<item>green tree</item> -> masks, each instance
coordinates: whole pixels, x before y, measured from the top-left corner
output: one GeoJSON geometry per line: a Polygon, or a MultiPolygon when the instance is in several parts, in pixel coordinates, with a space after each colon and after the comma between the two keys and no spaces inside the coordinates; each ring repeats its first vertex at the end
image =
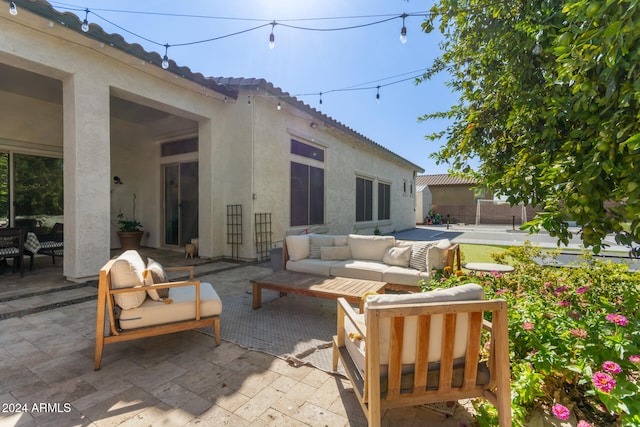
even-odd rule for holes
{"type": "Polygon", "coordinates": [[[513,204],[530,203],[543,210],[525,226],[534,231],[544,228],[565,244],[571,236],[566,222],[573,219],[582,226],[581,239],[598,253],[606,233],[615,233],[619,241],[630,246],[640,241],[640,60],[640,12],[637,1],[611,0],[519,0],[507,2],[488,0],[439,0],[423,24],[423,30],[430,33],[437,25],[444,36],[439,57],[421,80],[427,80],[437,73],[446,72],[451,76],[448,85],[460,96],[459,103],[447,111],[426,115],[420,119],[449,118],[452,124],[443,132],[426,136],[434,140],[444,137],[446,142],[434,156],[438,163],[448,164],[452,171],[474,177],[513,204]]]}

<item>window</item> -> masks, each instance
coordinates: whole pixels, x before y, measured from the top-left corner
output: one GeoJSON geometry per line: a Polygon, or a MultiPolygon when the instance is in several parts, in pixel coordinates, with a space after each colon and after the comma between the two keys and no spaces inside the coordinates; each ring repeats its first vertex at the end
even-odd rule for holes
{"type": "Polygon", "coordinates": [[[290,208],[291,226],[317,225],[324,223],[324,169],[291,161],[291,193],[290,208]]]}
{"type": "Polygon", "coordinates": [[[390,213],[390,190],[391,186],[388,184],[378,183],[378,220],[388,220],[391,218],[390,213]]]}
{"type": "Polygon", "coordinates": [[[290,209],[291,226],[303,226],[324,224],[324,150],[320,147],[291,139],[291,155],[297,160],[291,162],[290,187],[291,194],[290,209]]]}
{"type": "Polygon", "coordinates": [[[320,148],[294,140],[291,140],[291,153],[294,154],[305,157],[322,162],[324,162],[324,151],[320,148]]]}
{"type": "Polygon", "coordinates": [[[356,222],[367,221],[372,221],[372,213],[373,207],[372,203],[373,189],[373,181],[368,179],[357,177],[356,180],[356,222]]]}
{"type": "Polygon", "coordinates": [[[198,137],[164,143],[161,146],[161,156],[163,157],[195,152],[198,152],[198,137]]]}

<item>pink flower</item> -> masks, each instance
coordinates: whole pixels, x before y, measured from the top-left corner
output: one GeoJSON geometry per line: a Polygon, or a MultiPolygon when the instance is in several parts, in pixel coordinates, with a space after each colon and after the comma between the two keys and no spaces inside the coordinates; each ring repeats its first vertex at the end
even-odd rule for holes
{"type": "Polygon", "coordinates": [[[552,411],[555,416],[559,419],[564,420],[568,419],[570,415],[570,412],[568,408],[563,405],[559,404],[555,404],[552,408],[552,411]]]}
{"type": "Polygon", "coordinates": [[[597,372],[593,374],[592,381],[596,389],[602,392],[606,393],[610,393],[616,385],[616,381],[609,374],[602,372],[597,372]]]}
{"type": "Polygon", "coordinates": [[[565,292],[569,289],[568,286],[563,286],[559,287],[554,290],[554,294],[557,296],[565,292]]]}
{"type": "Polygon", "coordinates": [[[571,305],[569,301],[559,301],[557,304],[558,306],[563,307],[569,307],[571,305]]]}
{"type": "Polygon", "coordinates": [[[493,277],[498,279],[503,277],[503,274],[498,272],[499,271],[491,271],[491,273],[490,273],[493,277]]]}
{"type": "Polygon", "coordinates": [[[612,361],[605,361],[602,366],[603,369],[608,372],[612,374],[617,374],[621,372],[622,370],[620,366],[616,363],[612,361]]]}
{"type": "Polygon", "coordinates": [[[577,425],[577,427],[592,427],[591,424],[584,420],[580,420],[577,425]]]}
{"type": "Polygon", "coordinates": [[[632,355],[629,357],[629,361],[633,363],[640,363],[640,355],[632,355]]]}
{"type": "Polygon", "coordinates": [[[609,313],[611,314],[607,314],[606,319],[607,320],[620,326],[625,326],[629,323],[628,322],[627,318],[621,315],[614,313],[609,313]]]}
{"type": "Polygon", "coordinates": [[[584,339],[588,335],[586,330],[579,328],[572,328],[570,332],[572,336],[584,339]]]}
{"type": "Polygon", "coordinates": [[[523,329],[529,331],[534,329],[534,324],[532,322],[528,322],[528,321],[523,323],[523,329]]]}
{"type": "Polygon", "coordinates": [[[577,287],[576,292],[577,294],[581,294],[585,293],[590,289],[586,286],[582,286],[578,288],[577,287]]]}
{"type": "Polygon", "coordinates": [[[545,288],[548,288],[552,286],[553,285],[552,282],[545,282],[544,285],[545,288]]]}
{"type": "Polygon", "coordinates": [[[503,288],[503,289],[498,290],[495,292],[495,296],[499,296],[503,294],[508,292],[508,289],[507,288],[503,288]]]}

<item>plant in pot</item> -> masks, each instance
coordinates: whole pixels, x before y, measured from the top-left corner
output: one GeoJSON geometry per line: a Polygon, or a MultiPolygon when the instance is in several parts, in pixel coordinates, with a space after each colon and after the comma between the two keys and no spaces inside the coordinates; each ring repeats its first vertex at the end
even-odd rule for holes
{"type": "Polygon", "coordinates": [[[141,240],[143,235],[142,224],[135,219],[135,204],[136,196],[134,192],[133,197],[133,201],[132,220],[126,217],[122,211],[117,216],[117,224],[119,229],[118,234],[120,240],[121,248],[124,250],[134,249],[135,250],[139,249],[141,240]]]}

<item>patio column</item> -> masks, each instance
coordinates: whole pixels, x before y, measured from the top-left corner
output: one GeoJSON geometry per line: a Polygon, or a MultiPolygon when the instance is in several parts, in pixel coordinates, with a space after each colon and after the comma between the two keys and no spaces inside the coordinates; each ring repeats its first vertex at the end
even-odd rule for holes
{"type": "Polygon", "coordinates": [[[64,232],[65,238],[63,275],[72,281],[98,275],[100,267],[110,258],[110,117],[109,113],[110,91],[105,79],[99,75],[99,71],[88,69],[76,73],[63,81],[64,149],[64,232]]]}

